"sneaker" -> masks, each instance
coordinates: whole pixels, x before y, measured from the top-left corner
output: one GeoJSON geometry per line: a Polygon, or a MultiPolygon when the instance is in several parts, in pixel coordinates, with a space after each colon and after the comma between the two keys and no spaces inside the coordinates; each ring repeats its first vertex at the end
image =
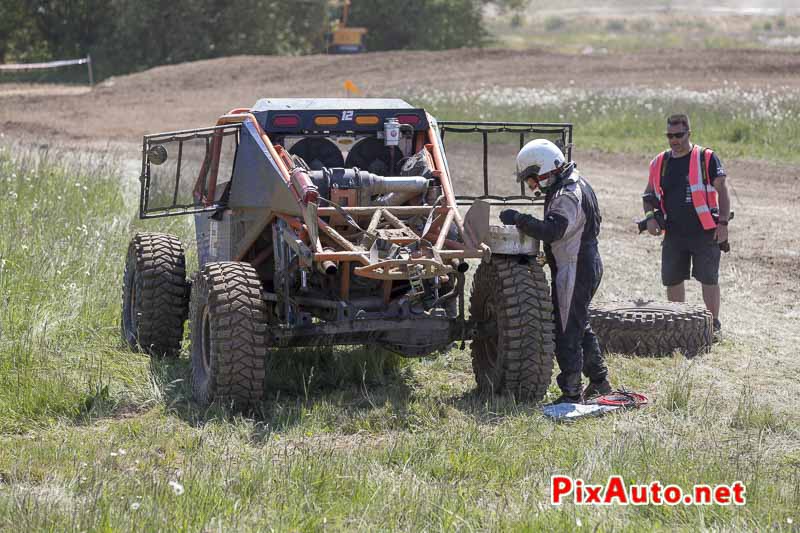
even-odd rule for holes
{"type": "Polygon", "coordinates": [[[590,382],[588,386],[584,389],[583,394],[583,400],[586,401],[612,392],[612,388],[611,385],[607,379],[602,380],[604,381],[596,382],[590,382]]]}
{"type": "Polygon", "coordinates": [[[556,400],[551,403],[546,405],[556,405],[566,403],[578,404],[582,403],[582,399],[580,395],[570,396],[572,395],[561,394],[556,400]]]}

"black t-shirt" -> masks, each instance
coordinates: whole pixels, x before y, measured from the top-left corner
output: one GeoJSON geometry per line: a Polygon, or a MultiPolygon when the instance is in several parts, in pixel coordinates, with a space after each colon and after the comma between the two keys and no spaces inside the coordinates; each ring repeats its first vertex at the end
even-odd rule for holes
{"type": "MultiPolygon", "coordinates": [[[[689,181],[690,153],[679,158],[669,157],[665,174],[661,181],[664,200],[664,207],[666,211],[666,230],[673,233],[683,235],[701,234],[704,230],[693,205],[689,181]]],[[[713,184],[714,179],[721,176],[725,176],[725,171],[715,152],[709,163],[708,179],[713,184]]]]}

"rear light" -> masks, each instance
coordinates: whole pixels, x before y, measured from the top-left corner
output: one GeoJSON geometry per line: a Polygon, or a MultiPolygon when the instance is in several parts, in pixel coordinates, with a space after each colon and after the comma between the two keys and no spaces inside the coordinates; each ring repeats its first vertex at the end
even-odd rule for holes
{"type": "Polygon", "coordinates": [[[334,126],[338,124],[340,120],[335,116],[331,116],[321,115],[314,118],[315,125],[320,126],[334,126]]]}
{"type": "Polygon", "coordinates": [[[380,122],[380,118],[375,115],[360,115],[355,118],[355,124],[363,126],[378,125],[380,122]]]}
{"type": "Polygon", "coordinates": [[[400,115],[396,116],[396,118],[400,124],[406,124],[410,125],[415,126],[420,123],[420,118],[418,115],[410,114],[406,114],[404,115],[400,115]]]}
{"type": "Polygon", "coordinates": [[[272,127],[289,128],[296,128],[300,126],[300,117],[297,115],[278,115],[273,118],[272,123],[272,127]]]}

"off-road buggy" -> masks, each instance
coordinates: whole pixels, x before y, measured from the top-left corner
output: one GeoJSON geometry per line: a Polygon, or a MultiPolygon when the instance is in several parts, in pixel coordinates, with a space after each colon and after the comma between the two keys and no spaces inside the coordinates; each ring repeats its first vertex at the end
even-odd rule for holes
{"type": "Polygon", "coordinates": [[[218,399],[244,404],[261,400],[271,349],[326,345],[375,345],[409,356],[423,356],[446,349],[456,341],[470,341],[475,380],[484,391],[508,391],[523,398],[542,399],[551,380],[554,348],[551,299],[545,275],[536,258],[540,244],[511,227],[489,225],[490,204],[530,205],[539,203],[508,175],[497,181],[511,184],[511,194],[489,193],[488,138],[502,133],[521,145],[534,137],[549,137],[570,152],[573,131],[570,124],[439,122],[423,110],[398,99],[262,99],[251,109],[235,109],[220,118],[214,127],[146,135],[142,147],[140,219],[189,214],[194,215],[199,271],[187,279],[184,247],[176,237],[160,233],[136,233],[129,245],[123,283],[122,333],[130,347],[158,357],[179,355],[185,322],[189,318],[194,398],[203,403],[218,399]],[[457,197],[443,141],[456,133],[476,135],[483,149],[483,193],[457,197]],[[465,311],[465,276],[470,260],[479,264],[473,278],[469,315],[465,311]],[[471,206],[464,216],[458,207],[471,206]]]}

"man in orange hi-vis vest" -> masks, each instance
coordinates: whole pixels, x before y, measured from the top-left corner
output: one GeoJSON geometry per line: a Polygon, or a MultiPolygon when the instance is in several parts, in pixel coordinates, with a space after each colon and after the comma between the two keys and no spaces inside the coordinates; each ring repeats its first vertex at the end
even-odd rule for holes
{"type": "Polygon", "coordinates": [[[670,149],[658,154],[650,163],[649,180],[643,196],[643,202],[648,232],[652,235],[660,235],[663,231],[661,276],[670,302],[685,302],[684,281],[690,279],[690,274],[701,283],[704,303],[714,317],[714,330],[717,335],[722,327],[719,320],[720,306],[720,291],[718,280],[721,247],[727,249],[730,201],[726,183],[726,173],[717,155],[711,150],[691,143],[690,121],[687,115],[678,114],[668,117],[666,134],[670,149]],[[664,221],[665,228],[660,226],[658,219],[664,221]],[[656,215],[659,209],[664,218],[656,215]]]}

